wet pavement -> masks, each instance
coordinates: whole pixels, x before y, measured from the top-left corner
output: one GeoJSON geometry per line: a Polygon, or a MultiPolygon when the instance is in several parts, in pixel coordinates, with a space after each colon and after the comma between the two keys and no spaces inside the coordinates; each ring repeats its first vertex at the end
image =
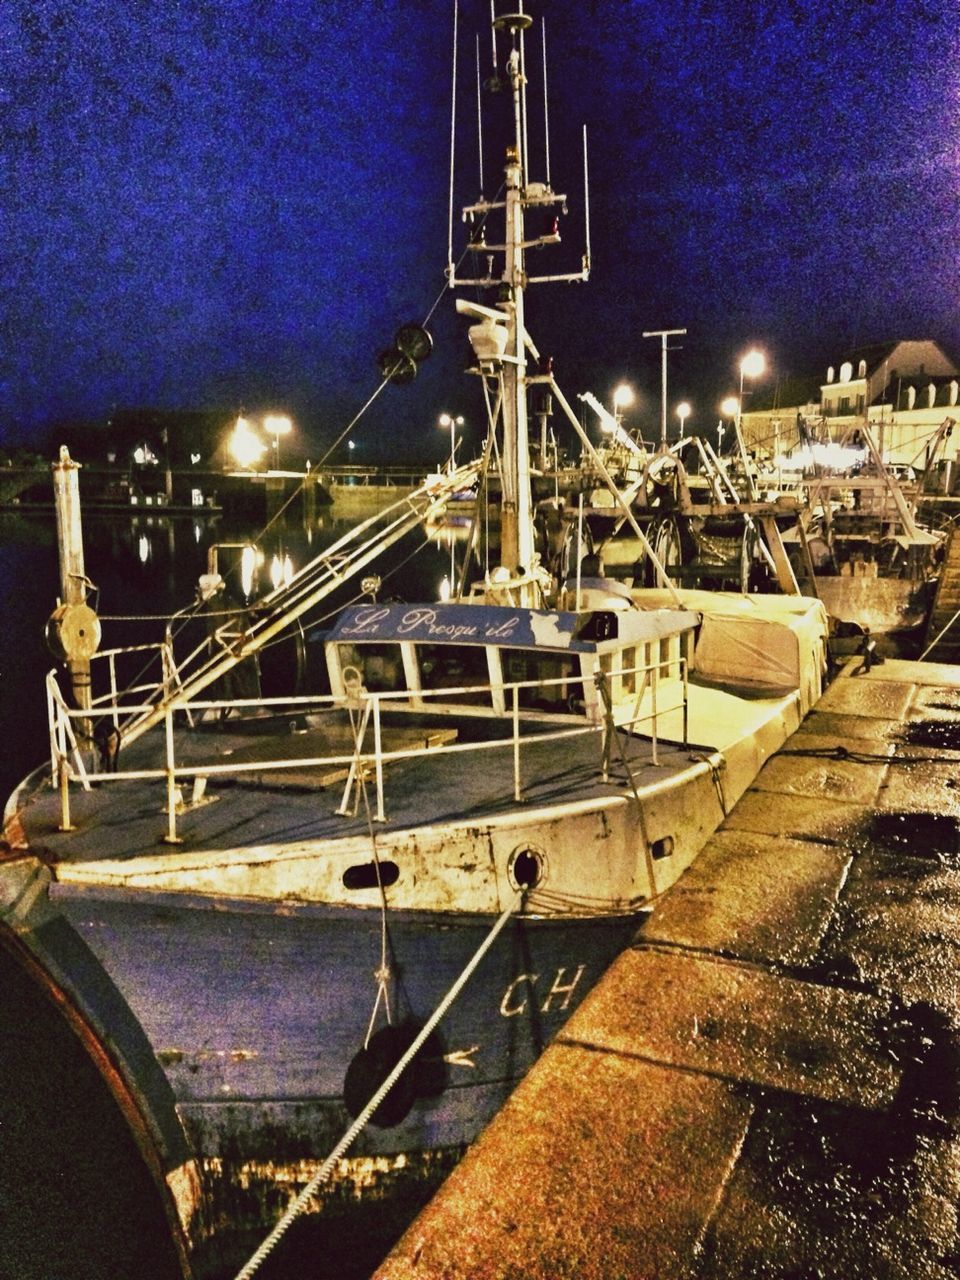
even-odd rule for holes
{"type": "Polygon", "coordinates": [[[690,870],[656,907],[633,947],[620,958],[376,1273],[378,1280],[547,1277],[733,1280],[740,1277],[930,1280],[960,1277],[960,1004],[960,667],[888,661],[866,673],[849,664],[785,748],[767,766],[690,870]]]}

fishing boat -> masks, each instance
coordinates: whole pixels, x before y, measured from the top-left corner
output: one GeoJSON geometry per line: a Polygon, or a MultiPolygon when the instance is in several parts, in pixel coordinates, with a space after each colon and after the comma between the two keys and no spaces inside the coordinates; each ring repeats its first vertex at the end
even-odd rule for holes
{"type": "MultiPolygon", "coordinates": [[[[693,435],[650,451],[635,448],[633,484],[621,483],[621,492],[671,580],[684,585],[758,593],[778,591],[820,598],[831,621],[832,645],[837,654],[877,642],[889,656],[918,651],[949,548],[952,525],[934,510],[920,511],[925,483],[950,435],[955,421],[947,417],[927,444],[927,467],[921,476],[906,480],[885,464],[867,424],[860,424],[848,440],[816,442],[793,461],[794,470],[785,476],[781,468],[758,468],[742,449],[740,457],[721,458],[707,440],[693,435]]],[[[582,512],[591,545],[605,573],[622,578],[650,581],[657,569],[624,519],[622,511],[604,496],[600,507],[588,503],[582,512]]],[[[617,425],[594,397],[585,396],[610,433],[617,425]]]]}
{"type": "MultiPolygon", "coordinates": [[[[0,863],[0,937],[6,957],[55,1005],[103,1080],[147,1170],[185,1274],[208,1275],[233,1236],[270,1227],[296,1190],[351,1197],[469,1143],[757,775],[819,697],[825,670],[826,614],[811,598],[680,591],[661,568],[653,589],[630,589],[577,565],[565,582],[550,574],[538,550],[528,444],[528,398],[547,394],[591,447],[551,370],[541,365],[525,316],[529,252],[560,243],[556,229],[528,239],[525,216],[562,209],[567,198],[527,172],[524,40],[532,20],[519,8],[492,18],[513,133],[505,152],[503,196],[469,205],[465,218],[486,228],[487,271],[461,281],[451,257],[447,282],[488,291],[489,303],[457,301],[468,322],[473,377],[489,411],[485,458],[453,469],[354,527],[301,571],[250,606],[224,603],[222,564],[211,563],[196,596],[149,646],[109,647],[94,609],[83,559],[76,464],[64,450],[54,467],[63,593],[47,632],[60,660],[46,682],[51,756],[12,794],[5,811],[6,855],[0,863]],[[449,601],[381,601],[376,571],[383,555],[480,477],[496,443],[501,501],[495,559],[463,571],[449,601]],[[258,657],[292,630],[318,686],[267,697],[258,680],[258,657]],[[317,617],[334,592],[358,579],[358,597],[327,624],[317,617]]],[[[386,383],[424,353],[426,333],[406,325],[383,369],[386,383]]],[[[586,282],[590,250],[576,271],[547,278],[586,282]]],[[[592,461],[614,495],[618,487],[597,455],[592,461]]]]}

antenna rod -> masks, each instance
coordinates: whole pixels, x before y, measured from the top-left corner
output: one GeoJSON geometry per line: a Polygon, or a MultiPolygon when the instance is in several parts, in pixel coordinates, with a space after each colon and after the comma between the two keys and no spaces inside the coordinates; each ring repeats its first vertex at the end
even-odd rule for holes
{"type": "Polygon", "coordinates": [[[585,232],[585,245],[584,268],[587,273],[590,269],[591,257],[590,234],[590,212],[588,178],[588,161],[587,128],[584,123],[583,130],[583,152],[584,186],[585,232]]]}
{"type": "Polygon", "coordinates": [[[453,276],[453,220],[455,149],[456,95],[456,62],[458,19],[458,0],[454,0],[453,42],[452,59],[450,160],[450,175],[448,213],[448,278],[452,280],[453,276]]]}
{"type": "MultiPolygon", "coordinates": [[[[520,25],[519,33],[520,67],[522,133],[522,149],[523,183],[525,188],[529,180],[529,168],[528,145],[526,79],[524,26],[520,25]]],[[[522,0],[519,1],[518,10],[521,17],[524,13],[522,0]]]]}
{"type": "Polygon", "coordinates": [[[490,0],[491,39],[492,43],[492,66],[494,78],[496,80],[497,72],[496,28],[495,25],[495,9],[494,0],[490,0]]]}
{"type": "Polygon", "coordinates": [[[541,18],[543,81],[544,107],[545,159],[546,167],[546,184],[549,189],[551,186],[550,146],[549,135],[548,101],[547,88],[547,63],[546,52],[545,19],[541,18]]]}
{"type": "Polygon", "coordinates": [[[482,197],[484,190],[483,157],[482,130],[482,110],[479,33],[475,37],[476,55],[476,75],[477,111],[478,149],[480,194],[482,197]]]}

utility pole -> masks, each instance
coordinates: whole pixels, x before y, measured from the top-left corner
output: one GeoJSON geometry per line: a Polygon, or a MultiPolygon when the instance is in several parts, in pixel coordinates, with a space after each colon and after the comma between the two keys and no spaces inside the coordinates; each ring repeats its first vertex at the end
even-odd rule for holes
{"type": "Polygon", "coordinates": [[[667,407],[667,362],[668,340],[669,336],[685,335],[687,330],[683,328],[670,330],[652,331],[643,331],[643,338],[660,337],[662,341],[661,361],[662,367],[661,410],[661,434],[660,441],[661,451],[665,451],[667,446],[666,435],[667,407]]]}

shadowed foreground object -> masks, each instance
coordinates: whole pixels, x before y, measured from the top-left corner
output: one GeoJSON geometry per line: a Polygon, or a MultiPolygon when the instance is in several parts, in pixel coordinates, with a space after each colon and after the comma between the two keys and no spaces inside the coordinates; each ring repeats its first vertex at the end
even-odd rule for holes
{"type": "Polygon", "coordinates": [[[60,1011],[6,948],[0,948],[0,1083],[0,1273],[17,1280],[47,1280],[68,1276],[83,1280],[115,1280],[123,1275],[145,1280],[175,1280],[182,1275],[158,1193],[124,1119],[87,1052],[60,1011]]]}

